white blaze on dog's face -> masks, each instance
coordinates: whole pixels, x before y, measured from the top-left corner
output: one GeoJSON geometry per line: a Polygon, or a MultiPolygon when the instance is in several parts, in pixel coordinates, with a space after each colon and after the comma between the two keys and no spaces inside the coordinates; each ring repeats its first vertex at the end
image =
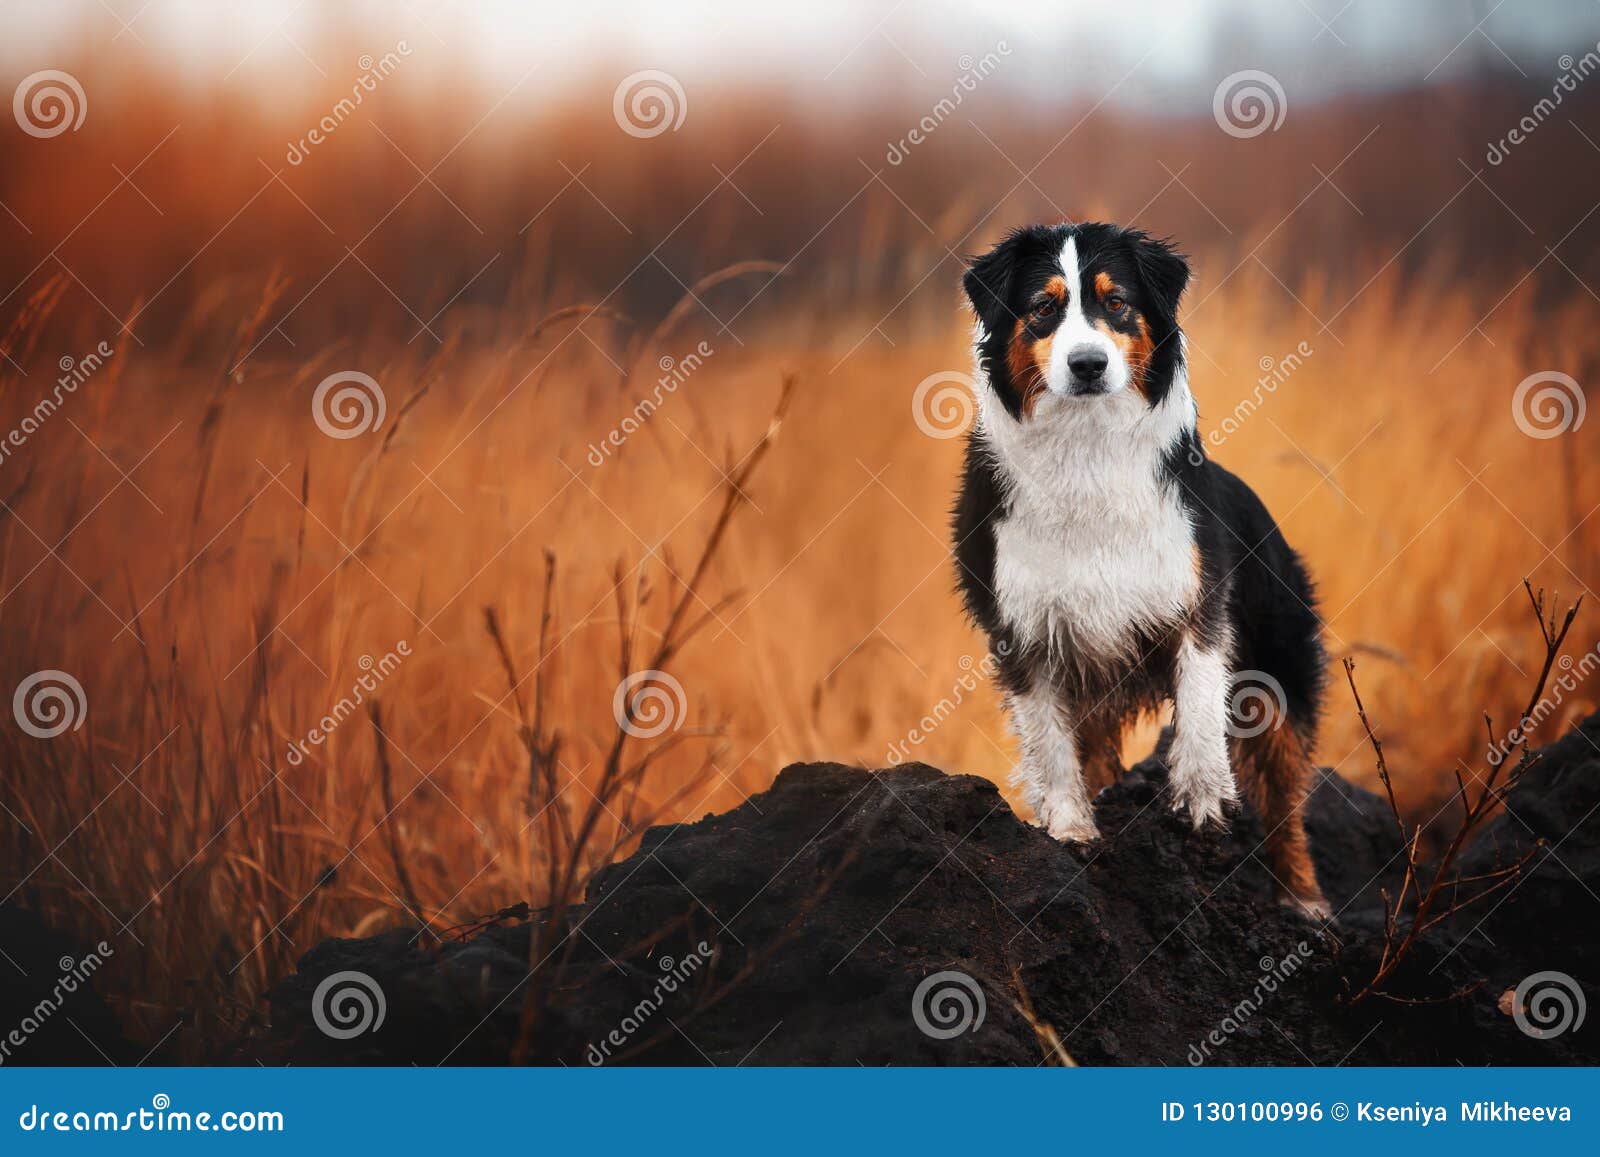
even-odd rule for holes
{"type": "Polygon", "coordinates": [[[1182,356],[1176,318],[1177,303],[1188,277],[1187,265],[1168,245],[1138,232],[1098,223],[1073,226],[1039,227],[1017,231],[972,266],[963,282],[979,319],[978,355],[985,377],[1004,409],[1021,423],[1033,418],[1042,406],[1052,410],[1096,405],[1095,398],[1139,398],[1154,408],[1165,398],[1182,356]]]}
{"type": "MultiPolygon", "coordinates": [[[[1103,320],[1100,325],[1091,324],[1086,307],[1091,302],[1108,313],[1107,303],[1092,294],[1092,284],[1081,275],[1076,237],[1068,237],[1059,257],[1065,293],[1058,297],[1042,293],[1041,300],[1055,318],[1055,329],[1048,337],[1049,352],[1044,373],[1044,385],[1053,393],[1060,396],[1114,393],[1129,386],[1131,372],[1127,354],[1114,343],[1103,320]]],[[[1108,295],[1109,306],[1125,312],[1124,298],[1108,295]]],[[[1114,294],[1117,287],[1107,284],[1114,294]]]]}

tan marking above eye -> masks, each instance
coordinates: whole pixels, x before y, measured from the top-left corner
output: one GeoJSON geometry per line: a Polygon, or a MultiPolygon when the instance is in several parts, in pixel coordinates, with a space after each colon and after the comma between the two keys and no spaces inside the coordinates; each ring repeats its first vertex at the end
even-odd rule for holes
{"type": "Polygon", "coordinates": [[[1065,278],[1061,276],[1056,276],[1049,279],[1043,288],[1043,293],[1053,298],[1059,303],[1066,300],[1068,291],[1065,278]]]}
{"type": "Polygon", "coordinates": [[[1116,286],[1108,273],[1102,271],[1095,275],[1094,285],[1097,295],[1103,299],[1114,293],[1116,286]]]}

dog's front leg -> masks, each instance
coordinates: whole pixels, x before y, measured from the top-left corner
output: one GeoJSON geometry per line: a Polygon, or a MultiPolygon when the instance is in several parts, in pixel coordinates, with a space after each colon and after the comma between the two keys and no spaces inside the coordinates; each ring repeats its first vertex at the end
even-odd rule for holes
{"type": "Polygon", "coordinates": [[[1011,718],[1021,746],[1022,759],[1014,774],[1014,781],[1023,788],[1025,798],[1041,825],[1056,839],[1088,842],[1097,839],[1099,835],[1088,796],[1070,712],[1048,686],[1038,686],[1011,698],[1011,718]]]}
{"type": "Polygon", "coordinates": [[[1197,830],[1209,822],[1226,823],[1225,806],[1236,802],[1239,794],[1229,763],[1227,728],[1230,678],[1225,648],[1204,646],[1187,633],[1180,645],[1176,661],[1174,737],[1168,756],[1175,811],[1186,811],[1197,830]]]}

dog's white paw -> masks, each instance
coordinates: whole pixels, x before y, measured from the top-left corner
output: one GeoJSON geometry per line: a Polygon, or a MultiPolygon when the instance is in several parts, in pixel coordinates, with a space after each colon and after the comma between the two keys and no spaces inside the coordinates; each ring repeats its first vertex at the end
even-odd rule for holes
{"type": "Polygon", "coordinates": [[[1100,834],[1092,815],[1068,806],[1054,806],[1047,802],[1038,809],[1039,823],[1051,837],[1061,841],[1088,843],[1096,841],[1100,834]]]}
{"type": "Polygon", "coordinates": [[[1173,798],[1171,809],[1176,813],[1187,815],[1195,830],[1200,830],[1209,826],[1226,827],[1228,823],[1228,810],[1239,802],[1237,789],[1230,774],[1225,771],[1218,773],[1179,774],[1175,768],[1173,775],[1173,798]]]}

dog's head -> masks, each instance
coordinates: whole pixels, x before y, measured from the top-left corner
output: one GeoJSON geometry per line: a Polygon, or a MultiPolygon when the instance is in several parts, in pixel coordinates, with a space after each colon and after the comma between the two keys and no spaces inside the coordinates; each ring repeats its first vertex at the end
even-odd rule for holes
{"type": "Polygon", "coordinates": [[[963,285],[978,319],[977,355],[990,386],[1013,419],[1028,420],[1044,407],[1094,404],[1095,398],[1137,396],[1153,408],[1165,399],[1183,359],[1176,309],[1190,273],[1186,260],[1167,243],[1138,231],[1100,223],[1020,228],[969,267],[963,285]]]}

